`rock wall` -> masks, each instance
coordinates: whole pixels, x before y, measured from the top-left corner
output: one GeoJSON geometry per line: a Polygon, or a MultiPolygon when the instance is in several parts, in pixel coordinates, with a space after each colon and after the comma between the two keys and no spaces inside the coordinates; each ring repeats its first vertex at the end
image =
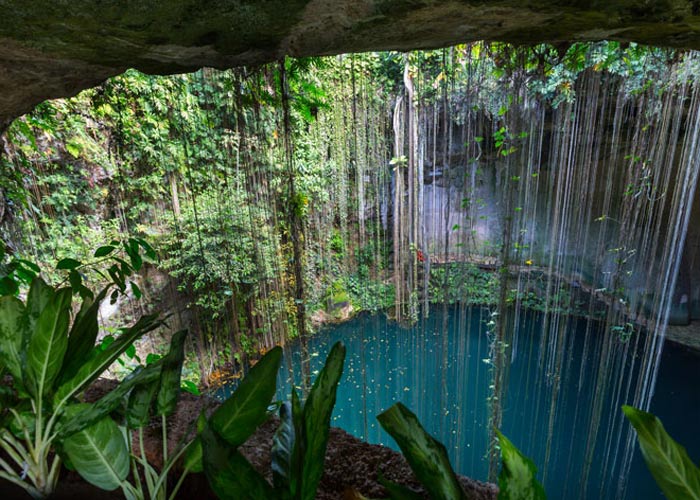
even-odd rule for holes
{"type": "Polygon", "coordinates": [[[141,0],[137,2],[106,2],[99,0],[4,0],[0,8],[0,131],[13,119],[47,98],[70,96],[130,67],[151,73],[174,73],[194,70],[202,66],[223,67],[267,62],[286,55],[304,56],[391,49],[402,50],[437,47],[474,40],[499,40],[523,44],[607,39],[700,49],[700,3],[696,0],[583,0],[571,1],[533,0],[470,1],[458,0],[268,0],[260,1],[224,0],[213,2],[202,0],[141,0]]]}

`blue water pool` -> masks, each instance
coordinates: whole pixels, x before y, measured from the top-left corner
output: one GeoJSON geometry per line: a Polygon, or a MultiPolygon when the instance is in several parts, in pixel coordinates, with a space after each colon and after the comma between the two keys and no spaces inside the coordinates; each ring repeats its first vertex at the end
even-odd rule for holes
{"type": "MultiPolygon", "coordinates": [[[[487,479],[488,463],[486,456],[488,439],[490,370],[486,332],[487,311],[479,308],[449,308],[445,319],[442,307],[436,307],[429,317],[406,329],[382,315],[363,315],[343,324],[326,328],[309,340],[312,374],[319,370],[331,345],[341,339],[348,348],[345,369],[338,391],[332,424],[368,441],[396,447],[391,438],[383,432],[375,417],[398,400],[414,411],[428,431],[444,443],[458,472],[482,480],[487,479]]],[[[613,393],[621,391],[624,404],[628,378],[638,376],[633,353],[628,353],[619,382],[608,384],[609,398],[605,397],[590,467],[585,466],[586,445],[589,440],[592,399],[596,389],[591,372],[598,354],[597,344],[603,335],[599,324],[565,317],[559,328],[570,328],[562,372],[553,374],[540,364],[540,333],[543,329],[543,316],[525,312],[517,321],[517,338],[509,374],[508,390],[503,405],[503,432],[537,464],[549,498],[609,498],[654,499],[663,497],[637,451],[632,462],[628,481],[620,481],[627,425],[621,418],[619,407],[612,407],[613,393]],[[551,377],[561,377],[561,389],[552,405],[551,377]],[[585,344],[587,326],[589,342],[585,344]]],[[[694,462],[700,461],[700,434],[695,431],[700,418],[700,355],[667,342],[663,353],[651,410],[662,419],[669,433],[684,444],[694,462]]],[[[287,399],[293,381],[300,381],[300,352],[297,343],[286,347],[286,358],[278,380],[279,399],[287,399]]]]}

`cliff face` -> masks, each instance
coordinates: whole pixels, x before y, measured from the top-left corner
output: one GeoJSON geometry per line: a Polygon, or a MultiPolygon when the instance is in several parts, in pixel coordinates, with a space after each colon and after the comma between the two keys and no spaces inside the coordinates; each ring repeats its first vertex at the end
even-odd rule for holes
{"type": "Polygon", "coordinates": [[[172,73],[190,71],[206,65],[220,68],[271,61],[284,55],[304,56],[373,50],[431,48],[480,39],[528,43],[607,39],[700,49],[700,4],[697,0],[574,0],[500,0],[463,1],[455,0],[220,0],[145,0],[126,2],[106,2],[102,0],[3,0],[0,7],[0,129],[44,99],[70,96],[130,67],[151,73],[172,73]]]}

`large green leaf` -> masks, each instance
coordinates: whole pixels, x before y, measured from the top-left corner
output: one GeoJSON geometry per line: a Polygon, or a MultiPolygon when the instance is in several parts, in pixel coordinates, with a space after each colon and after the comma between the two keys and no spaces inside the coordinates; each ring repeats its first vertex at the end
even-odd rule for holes
{"type": "Polygon", "coordinates": [[[23,303],[15,297],[10,296],[0,297],[0,363],[6,367],[16,380],[21,381],[23,377],[23,358],[22,353],[24,333],[24,324],[25,308],[23,303]]]}
{"type": "Polygon", "coordinates": [[[271,500],[275,498],[275,492],[262,475],[256,471],[248,461],[238,452],[237,448],[228,444],[208,426],[200,435],[202,441],[204,470],[212,489],[221,500],[271,500]]]}
{"type": "Polygon", "coordinates": [[[122,433],[114,421],[110,417],[105,417],[96,423],[71,436],[62,442],[62,450],[67,456],[73,466],[86,481],[104,490],[113,490],[119,487],[129,474],[130,462],[129,453],[122,433]]]}
{"type": "Polygon", "coordinates": [[[184,467],[191,472],[203,472],[203,453],[202,440],[199,434],[203,432],[207,425],[206,413],[203,409],[197,420],[197,430],[198,434],[187,449],[184,460],[184,467]]]}
{"type": "Polygon", "coordinates": [[[43,281],[41,278],[37,277],[32,282],[28,293],[26,305],[28,316],[28,325],[27,327],[30,334],[34,331],[37,322],[41,313],[48,305],[55,293],[54,289],[43,281]]]}
{"type": "Polygon", "coordinates": [[[98,377],[127,349],[131,346],[136,339],[162,325],[157,314],[140,317],[138,322],[126,330],[104,351],[93,350],[92,354],[80,367],[74,376],[58,387],[54,400],[56,408],[85,388],[98,377]]]}
{"type": "Polygon", "coordinates": [[[172,338],[169,352],[162,360],[162,364],[160,381],[156,407],[158,415],[168,416],[174,412],[177,406],[177,402],[180,391],[180,382],[182,367],[184,360],[184,347],[187,330],[181,330],[174,334],[172,338]]]}
{"type": "Polygon", "coordinates": [[[525,456],[503,435],[497,430],[502,460],[502,468],[499,478],[499,499],[508,500],[545,500],[546,496],[543,488],[536,478],[537,469],[533,462],[525,456]]]}
{"type": "Polygon", "coordinates": [[[75,318],[69,333],[68,345],[60,379],[62,383],[73,377],[92,352],[96,341],[99,329],[98,320],[98,315],[101,302],[107,294],[109,286],[101,291],[95,299],[88,297],[84,299],[80,309],[75,318]]]}
{"type": "Polygon", "coordinates": [[[54,288],[45,283],[40,277],[36,277],[31,283],[26,302],[24,326],[23,346],[22,349],[24,366],[23,368],[27,391],[34,392],[35,387],[32,383],[28,383],[32,376],[29,372],[26,358],[30,342],[36,329],[37,323],[41,314],[48,306],[55,294],[54,288]]]}
{"type": "Polygon", "coordinates": [[[330,426],[330,421],[335,403],[337,386],[342,375],[346,350],[342,342],[337,342],[332,348],[328,356],[324,367],[319,374],[314,383],[304,406],[304,449],[302,461],[302,476],[300,496],[301,500],[313,500],[316,495],[316,490],[323,474],[325,455],[330,426]]]}
{"type": "Polygon", "coordinates": [[[113,411],[122,403],[125,396],[136,386],[154,384],[160,379],[160,363],[156,362],[144,368],[138,368],[128,376],[114,389],[94,403],[85,407],[79,414],[73,414],[69,411],[74,405],[68,406],[68,410],[60,419],[57,431],[59,439],[64,439],[98,421],[113,411]]]}
{"type": "Polygon", "coordinates": [[[419,422],[416,416],[401,403],[397,403],[377,417],[384,430],[392,436],[399,446],[415,475],[427,490],[431,498],[435,500],[446,500],[467,499],[450,464],[445,447],[426,432],[419,422]]]}
{"type": "Polygon", "coordinates": [[[147,383],[145,384],[140,384],[134,387],[129,395],[126,412],[126,420],[127,426],[131,429],[136,429],[144,427],[149,423],[150,417],[150,410],[158,388],[157,383],[147,383]]]}
{"type": "Polygon", "coordinates": [[[669,500],[700,500],[700,469],[693,464],[684,447],[680,445],[667,434],[660,420],[651,414],[626,405],[621,408],[636,430],[641,450],[648,467],[659,486],[669,500]]]}
{"type": "Polygon", "coordinates": [[[282,351],[281,347],[275,347],[266,354],[249,372],[240,383],[233,395],[224,402],[214,413],[211,417],[210,422],[211,428],[231,445],[235,447],[244,443],[260,424],[267,419],[267,409],[276,391],[276,378],[281,362],[282,351]]]}
{"type": "Polygon", "coordinates": [[[67,288],[57,291],[40,314],[31,337],[27,353],[27,364],[29,372],[33,376],[32,384],[35,389],[35,394],[39,399],[48,393],[61,368],[68,343],[67,335],[69,324],[72,293],[71,289],[67,288]]]}
{"type": "Polygon", "coordinates": [[[294,463],[295,433],[292,410],[292,406],[290,402],[285,402],[280,407],[279,413],[280,417],[280,423],[273,437],[273,442],[271,450],[271,466],[273,478],[273,483],[276,488],[283,488],[289,491],[290,479],[293,473],[294,463]]]}

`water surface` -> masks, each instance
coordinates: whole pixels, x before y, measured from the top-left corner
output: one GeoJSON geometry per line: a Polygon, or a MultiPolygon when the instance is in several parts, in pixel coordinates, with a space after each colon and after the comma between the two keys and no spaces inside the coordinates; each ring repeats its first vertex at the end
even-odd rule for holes
{"type": "MultiPolygon", "coordinates": [[[[333,342],[342,340],[348,348],[345,369],[339,388],[332,424],[370,442],[396,447],[394,442],[379,426],[375,416],[399,400],[416,413],[427,430],[445,444],[457,472],[486,481],[488,470],[486,455],[488,441],[490,368],[485,324],[489,318],[488,311],[478,308],[450,308],[445,319],[441,307],[436,307],[429,317],[410,328],[404,328],[382,315],[362,315],[343,324],[326,328],[309,340],[312,372],[318,373],[333,342]]],[[[595,388],[591,372],[602,333],[598,324],[566,317],[561,327],[576,330],[569,337],[561,387],[556,404],[552,404],[551,378],[557,375],[542,369],[539,364],[539,339],[543,318],[539,314],[525,313],[519,318],[515,355],[510,369],[508,390],[503,406],[503,432],[537,464],[549,498],[619,498],[620,469],[627,426],[620,433],[619,407],[612,407],[613,391],[621,391],[623,404],[627,379],[621,376],[621,384],[609,384],[610,399],[606,396],[588,480],[583,480],[585,448],[590,429],[591,407],[595,388]],[[584,345],[587,324],[589,329],[589,345],[584,345]],[[548,442],[550,460],[545,468],[548,442]],[[549,419],[553,407],[556,418],[549,419]]],[[[694,429],[700,419],[700,356],[668,342],[662,357],[656,391],[651,410],[660,417],[669,433],[684,444],[694,462],[700,461],[700,435],[694,429]]],[[[624,498],[635,499],[664,498],[636,450],[624,498]]],[[[278,397],[287,399],[293,381],[299,382],[299,347],[292,343],[278,379],[278,397]]],[[[629,370],[635,377],[634,356],[628,354],[629,370]]]]}

